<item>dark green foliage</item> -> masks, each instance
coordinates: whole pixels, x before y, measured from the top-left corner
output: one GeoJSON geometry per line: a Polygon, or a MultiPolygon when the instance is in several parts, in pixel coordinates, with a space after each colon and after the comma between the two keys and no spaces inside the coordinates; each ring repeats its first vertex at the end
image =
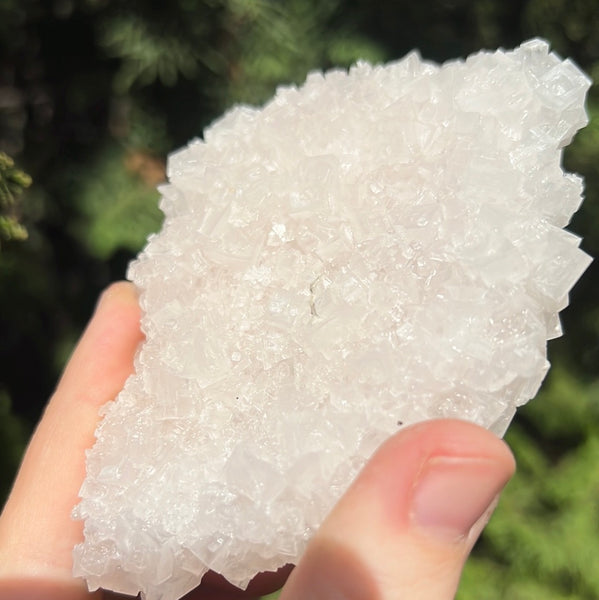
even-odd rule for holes
{"type": "Polygon", "coordinates": [[[118,148],[107,147],[98,157],[93,166],[82,169],[81,177],[74,182],[77,187],[75,197],[79,210],[78,218],[72,221],[72,233],[90,254],[101,259],[107,259],[120,249],[136,252],[144,245],[148,233],[158,229],[162,220],[162,214],[158,207],[159,194],[154,187],[165,180],[164,167],[162,162],[140,151],[126,154],[118,148]]]}
{"type": "MultiPolygon", "coordinates": [[[[310,69],[347,66],[359,58],[375,61],[395,59],[418,47],[425,58],[440,61],[466,55],[481,48],[511,47],[532,36],[547,37],[556,51],[572,58],[595,79],[599,80],[599,6],[588,0],[441,0],[437,3],[394,0],[179,0],[167,2],[108,0],[0,1],[0,153],[0,209],[0,455],[0,502],[8,489],[27,436],[53,387],[62,366],[91,311],[99,290],[112,280],[123,277],[128,260],[142,247],[146,235],[161,225],[155,188],[163,179],[166,153],[202,133],[203,128],[235,102],[261,103],[281,84],[300,83],[310,69]],[[29,181],[7,156],[33,177],[34,184],[21,195],[29,181]],[[22,236],[26,225],[28,240],[9,244],[5,238],[22,236]]],[[[549,345],[554,368],[540,396],[521,411],[507,436],[520,466],[465,573],[459,599],[599,599],[599,372],[599,264],[593,263],[572,294],[571,307],[563,313],[565,336],[549,345]]],[[[599,89],[595,84],[587,100],[591,122],[564,154],[564,167],[585,177],[587,199],[570,228],[584,237],[583,247],[594,257],[599,253],[599,89]]]]}
{"type": "Polygon", "coordinates": [[[21,457],[26,445],[27,438],[30,432],[27,429],[20,418],[12,414],[10,400],[7,394],[4,390],[0,389],[0,440],[2,440],[2,452],[0,452],[0,496],[5,497],[10,490],[13,476],[19,464],[21,457]]]}
{"type": "Polygon", "coordinates": [[[15,167],[14,162],[9,156],[0,151],[0,242],[11,240],[23,240],[27,238],[27,231],[23,225],[19,222],[18,213],[20,198],[24,190],[31,185],[31,179],[27,174],[15,167]]]}
{"type": "Polygon", "coordinates": [[[557,366],[553,372],[543,392],[523,410],[506,437],[518,458],[518,472],[502,497],[500,507],[491,521],[473,559],[467,565],[459,599],[464,600],[483,598],[491,600],[503,598],[567,598],[589,600],[599,597],[599,572],[596,567],[596,558],[599,552],[599,390],[598,385],[584,386],[566,371],[557,366]]]}

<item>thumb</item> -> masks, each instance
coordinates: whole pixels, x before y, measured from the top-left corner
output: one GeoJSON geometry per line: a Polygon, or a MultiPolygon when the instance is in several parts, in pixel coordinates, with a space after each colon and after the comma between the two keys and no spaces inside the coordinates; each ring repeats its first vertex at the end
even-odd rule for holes
{"type": "Polygon", "coordinates": [[[279,600],[322,599],[341,598],[345,600],[372,599],[450,600],[454,597],[465,560],[493,510],[499,493],[514,472],[514,460],[505,443],[489,432],[473,424],[451,420],[438,420],[413,426],[396,435],[381,447],[327,518],[309,545],[302,559],[290,577],[279,600]]]}

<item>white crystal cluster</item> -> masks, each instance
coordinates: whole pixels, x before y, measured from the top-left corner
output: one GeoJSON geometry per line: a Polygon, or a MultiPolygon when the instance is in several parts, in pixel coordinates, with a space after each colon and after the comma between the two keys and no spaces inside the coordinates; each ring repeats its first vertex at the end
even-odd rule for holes
{"type": "Polygon", "coordinates": [[[545,341],[560,334],[558,311],[567,305],[568,291],[589,263],[575,236],[562,230],[581,201],[582,179],[560,169],[561,150],[586,121],[584,98],[590,82],[573,63],[551,54],[545,41],[533,40],[512,51],[484,52],[440,66],[422,61],[416,52],[386,67],[359,63],[348,71],[313,72],[301,88],[284,87],[261,110],[238,106],[169,160],[169,184],[161,189],[164,226],[130,267],[129,275],[139,288],[146,340],[138,352],[135,371],[116,400],[104,408],[75,516],[85,521],[85,542],[75,549],[75,574],[86,578],[91,590],[99,586],[153,600],[174,600],[197,585],[210,568],[243,588],[255,573],[297,561],[317,527],[378,445],[401,426],[438,416],[469,419],[502,435],[517,407],[534,396],[548,368],[545,341]]]}

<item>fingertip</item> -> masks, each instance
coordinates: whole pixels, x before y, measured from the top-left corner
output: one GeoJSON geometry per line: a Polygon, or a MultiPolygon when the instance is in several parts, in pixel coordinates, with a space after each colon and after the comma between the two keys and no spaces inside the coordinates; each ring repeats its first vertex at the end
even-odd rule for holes
{"type": "Polygon", "coordinates": [[[491,432],[471,422],[451,419],[443,419],[423,422],[407,427],[390,438],[377,450],[341,502],[354,502],[354,497],[365,496],[361,501],[377,504],[388,525],[403,531],[410,527],[415,486],[429,465],[437,463],[448,464],[462,463],[475,465],[483,474],[491,469],[491,480],[503,486],[515,472],[515,462],[512,452],[504,441],[491,432]]]}
{"type": "Polygon", "coordinates": [[[98,299],[94,313],[95,314],[102,310],[114,307],[123,306],[129,306],[134,307],[139,311],[139,305],[138,300],[139,296],[136,286],[130,282],[126,281],[118,281],[112,283],[102,291],[98,299]]]}
{"type": "Polygon", "coordinates": [[[492,432],[472,422],[458,419],[436,419],[418,423],[407,427],[390,438],[381,446],[375,455],[386,452],[388,447],[415,442],[419,450],[430,455],[439,454],[457,454],[465,456],[501,456],[515,464],[511,451],[505,442],[492,432]]]}
{"type": "Polygon", "coordinates": [[[465,559],[491,512],[498,494],[514,472],[515,465],[513,455],[505,443],[492,433],[474,424],[456,420],[438,420],[407,427],[385,442],[374,455],[324,522],[292,576],[285,600],[309,596],[313,593],[310,581],[324,572],[331,574],[319,584],[322,589],[341,590],[346,598],[360,598],[360,582],[368,581],[368,597],[417,597],[423,600],[453,598],[465,559]],[[349,576],[345,565],[350,565],[358,580],[349,576]],[[339,568],[339,556],[346,556],[339,568]]]}
{"type": "Polygon", "coordinates": [[[96,409],[104,403],[113,399],[133,369],[133,359],[135,351],[143,337],[140,327],[140,313],[135,286],[125,281],[111,284],[100,296],[93,315],[67,364],[49,406],[65,405],[64,410],[70,410],[77,404],[88,404],[96,409]]]}

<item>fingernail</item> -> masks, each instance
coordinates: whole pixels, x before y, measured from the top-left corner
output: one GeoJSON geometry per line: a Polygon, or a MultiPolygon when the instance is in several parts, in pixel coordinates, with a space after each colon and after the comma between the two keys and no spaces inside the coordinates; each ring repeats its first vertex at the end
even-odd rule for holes
{"type": "Polygon", "coordinates": [[[135,288],[129,282],[119,281],[110,284],[107,288],[105,288],[99,296],[94,309],[94,314],[104,307],[109,304],[117,297],[123,302],[127,301],[137,306],[138,300],[135,288]]]}
{"type": "Polygon", "coordinates": [[[456,541],[467,536],[471,529],[491,508],[496,498],[510,477],[498,463],[492,460],[457,457],[435,457],[426,462],[415,485],[412,501],[412,519],[415,525],[430,534],[444,541],[456,541]]]}

